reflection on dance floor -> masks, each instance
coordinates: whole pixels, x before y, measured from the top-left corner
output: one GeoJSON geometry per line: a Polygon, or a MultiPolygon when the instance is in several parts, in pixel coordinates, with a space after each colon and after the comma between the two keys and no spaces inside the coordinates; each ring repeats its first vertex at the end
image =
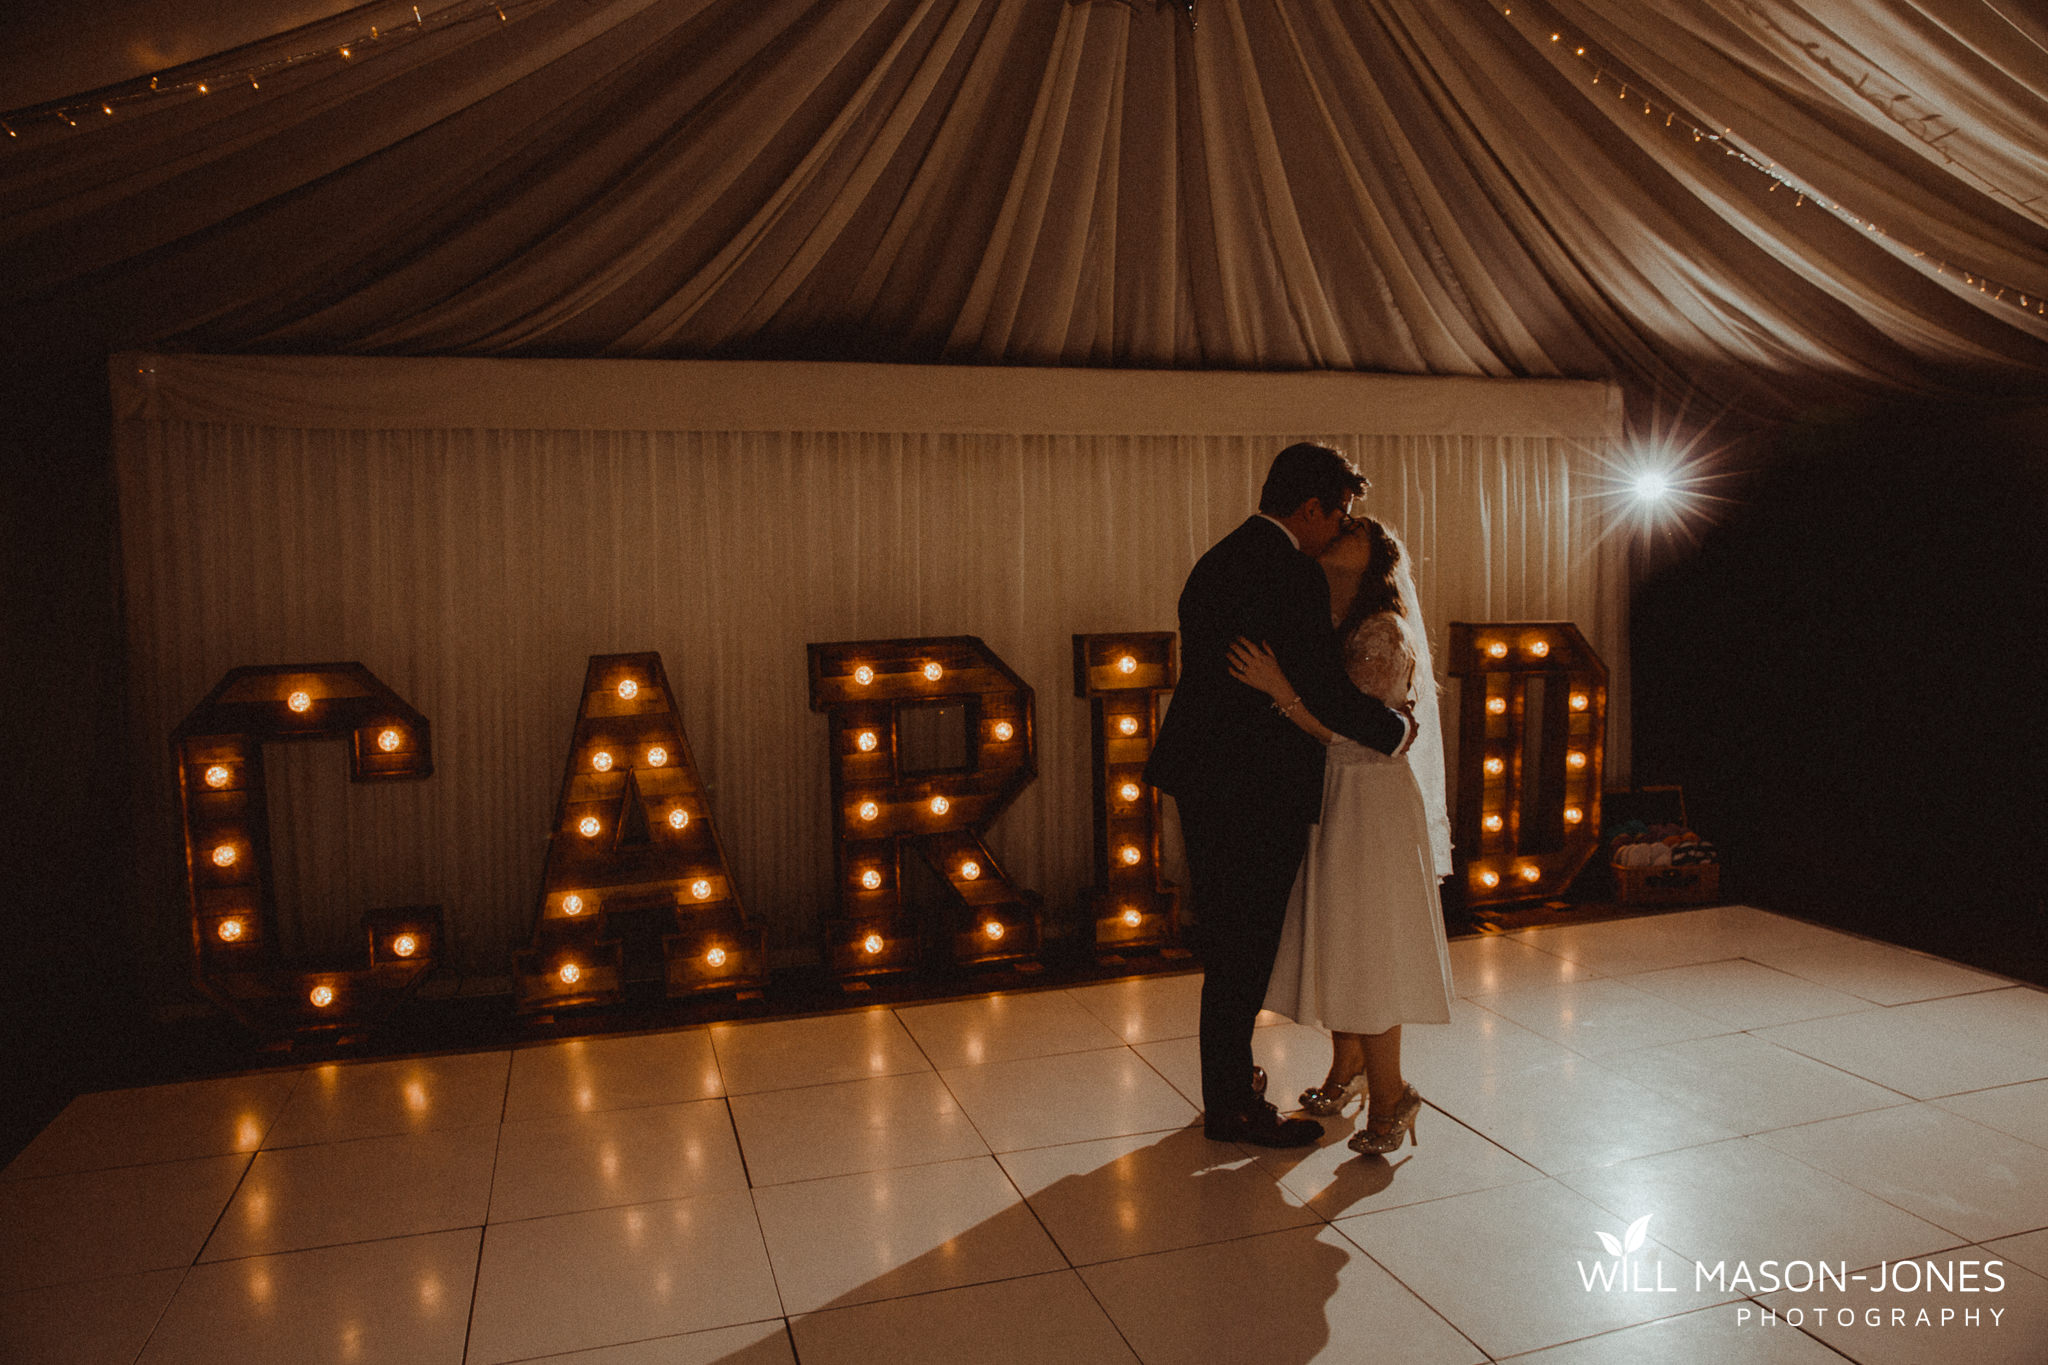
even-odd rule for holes
{"type": "MultiPolygon", "coordinates": [[[[1415,1145],[1388,1159],[1350,1154],[1353,1110],[1305,1153],[1212,1144],[1195,1123],[1197,974],[485,1052],[297,1068],[79,1097],[0,1176],[0,1357],[14,1361],[673,1362],[1489,1361],[2039,1361],[2048,1348],[2048,994],[1944,961],[1739,906],[1456,940],[1454,1021],[1408,1029],[1407,1075],[1428,1098],[1415,1145]],[[1862,1273],[1899,1262],[1999,1262],[1997,1288],[1811,1292],[1697,1276],[1704,1266],[1801,1259],[1862,1273]]],[[[1282,1103],[1323,1077],[1324,1037],[1269,1016],[1255,1046],[1282,1103]]]]}

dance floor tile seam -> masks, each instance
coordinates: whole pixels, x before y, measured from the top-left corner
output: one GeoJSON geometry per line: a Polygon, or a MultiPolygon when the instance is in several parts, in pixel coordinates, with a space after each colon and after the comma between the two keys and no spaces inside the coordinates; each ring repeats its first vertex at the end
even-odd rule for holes
{"type": "MultiPolygon", "coordinates": [[[[1934,996],[1970,969],[1754,910],[1727,909],[1525,930],[1468,955],[1501,989],[1459,1000],[1488,1025],[1417,1026],[1409,1078],[1430,1102],[1421,1128],[1437,1140],[1382,1158],[1354,1158],[1343,1146],[1362,1114],[1327,1121],[1325,1142],[1302,1153],[1208,1143],[1190,1096],[1195,987],[1161,978],[806,1016],[807,1022],[722,1025],[373,1062],[355,1076],[298,1068],[287,1090],[227,1089],[273,1105],[254,1148],[207,1158],[156,1157],[71,1171],[62,1163],[118,1155],[120,1100],[98,1099],[52,1127],[33,1165],[0,1178],[0,1198],[59,1236],[52,1263],[79,1268],[119,1230],[59,1227],[52,1204],[77,1197],[100,1218],[165,1197],[190,1222],[230,1172],[205,1161],[243,1161],[186,1263],[38,1284],[20,1235],[0,1226],[0,1359],[72,1359],[29,1337],[88,1284],[125,1295],[118,1331],[141,1334],[127,1360],[190,1359],[196,1329],[221,1313],[219,1365],[331,1354],[349,1286],[317,1281],[324,1267],[359,1266],[400,1297],[436,1256],[432,1332],[395,1349],[391,1310],[365,1327],[368,1362],[707,1359],[721,1341],[763,1361],[839,1357],[878,1332],[913,1330],[928,1300],[953,1344],[995,1303],[1033,1340],[1083,1341],[1087,1360],[1200,1357],[1138,1287],[1195,1267],[1217,1284],[1177,1289],[1194,1311],[1250,1316],[1224,1332],[1307,1340],[1299,1360],[1356,1358],[1360,1314],[1400,1302],[1416,1362],[1606,1362],[1677,1339],[1702,1362],[1705,1341],[1788,1361],[1899,1359],[1871,1337],[1732,1336],[1733,1313],[1771,1296],[1737,1291],[1715,1304],[1584,1302],[1555,1288],[1575,1257],[1599,1254],[1586,1221],[1620,1232],[1644,1190],[1669,1189],[1671,1232],[1643,1245],[1689,1274],[1672,1242],[1759,1258],[1829,1250],[1764,1246],[1825,1206],[1822,1238],[1900,1253],[1920,1221],[1937,1259],[2032,1249],[2048,1231],[2048,1148],[2031,1128],[2048,1100],[2048,1079],[2002,1080],[1923,1097],[1854,1070],[1863,1055],[1828,1043],[1874,1029],[1925,1050],[1925,1072],[1974,1028],[2005,1046],[1956,1078],[1981,1082],[2048,1053],[2048,1014],[2005,982],[1934,996]],[[289,1228],[396,1226],[462,1206],[453,1187],[389,1216],[276,1204],[278,1197],[372,1199],[377,1188],[416,1189],[460,1148],[464,1183],[488,1166],[482,1220],[297,1245],[289,1228]],[[1222,1295],[1279,1272],[1267,1255],[1308,1272],[1309,1333],[1222,1295]],[[1452,1267],[1486,1260],[1484,1209],[1526,1208],[1548,1221],[1510,1237],[1529,1265],[1460,1280],[1452,1267]],[[1740,1142],[1768,1147],[1773,1204],[1742,1208],[1740,1142]],[[419,1165],[382,1182],[364,1174],[378,1145],[419,1165]],[[233,1216],[241,1221],[232,1254],[205,1259],[233,1216]],[[1494,1025],[1530,1034],[1531,1047],[1500,1049],[1494,1025]],[[1060,1304],[1058,1323],[1015,1317],[1032,1304],[1060,1304]],[[143,1333],[144,1288],[168,1295],[143,1333]],[[1752,1083],[1773,1089],[1717,1118],[1752,1083]],[[496,1118],[487,1164],[474,1130],[496,1118]],[[1591,1028],[1583,1050],[1553,1036],[1591,1028]],[[271,1204],[249,1206],[266,1173],[271,1204]]],[[[1319,1038],[1286,1020],[1262,1019],[1257,1046],[1283,1110],[1328,1059],[1319,1038]]],[[[147,1107],[137,1152],[225,1140],[190,1092],[147,1107]]],[[[2048,1315],[2018,1323],[2048,1351],[2048,1315]]]]}
{"type": "Polygon", "coordinates": [[[203,1256],[191,1265],[181,1269],[190,1270],[218,1266],[226,1266],[284,1256],[353,1247],[402,1242],[417,1238],[455,1232],[484,1231],[497,1224],[478,1222],[425,1229],[293,1246],[287,1248],[247,1251],[211,1258],[203,1256]]]}
{"type": "MultiPolygon", "coordinates": [[[[1890,1104],[1951,1101],[2016,1089],[2033,1084],[2048,1085],[2048,1067],[2039,1068],[2045,1074],[2024,1079],[1993,1081],[1952,1091],[1922,1096],[1857,1071],[1841,1060],[1806,1052],[1766,1035],[1772,1031],[1796,1028],[1803,1024],[1829,1024],[1868,1016],[1879,1019],[1929,1002],[1913,1001],[1895,1005],[1870,1004],[1868,1008],[1844,1014],[1820,1016],[1792,1023],[1763,1025],[1746,1029],[1734,1028],[1677,1041],[1681,1043],[1750,1037],[1780,1051],[1896,1097],[1890,1104]]],[[[1656,1052],[1676,1045],[1662,1040],[1626,1048],[1584,1051],[1558,1039],[1548,1039],[1584,1062],[1611,1071],[1612,1063],[1635,1054],[1656,1052]]],[[[1489,996],[1467,997],[1473,1006],[1485,1010],[1504,1023],[1527,1030],[1528,1024],[1488,1007],[1489,996]]],[[[1678,1097],[1674,1100],[1711,1119],[1714,1115],[1678,1097]]],[[[2010,1134],[2038,1146],[2048,1146],[2024,1133],[2010,1134]]],[[[1954,1030],[1925,1025],[1928,1031],[1950,1036],[1954,1030]]],[[[1797,1127],[1816,1120],[1799,1120],[1776,1127],[1797,1127]]],[[[1763,1127],[1755,1132],[1775,1131],[1763,1127]]]]}
{"type": "Polygon", "coordinates": [[[75,1098],[72,1107],[53,1121],[4,1168],[0,1168],[0,1188],[14,1181],[151,1166],[165,1166],[206,1157],[251,1154],[261,1149],[282,1116],[305,1073],[303,1068],[286,1068],[294,1078],[259,1131],[237,1135],[236,1141],[228,1146],[178,1151],[131,1160],[107,1160],[73,1163],[43,1155],[44,1144],[63,1141],[68,1134],[66,1121],[73,1109],[129,1094],[174,1091],[215,1082],[241,1082],[281,1074],[274,1070],[245,1071],[197,1082],[173,1082],[162,1086],[91,1093],[75,1098]]]}
{"type": "MultiPolygon", "coordinates": [[[[634,1348],[683,1341],[689,1338],[734,1332],[776,1324],[786,1326],[792,1318],[772,1315],[678,1334],[659,1334],[616,1341],[597,1347],[511,1358],[492,1365],[577,1365],[584,1361],[601,1362],[616,1352],[632,1352],[634,1348]]],[[[753,1359],[749,1357],[734,1357],[736,1365],[748,1365],[753,1359]]],[[[464,1360],[468,1359],[468,1342],[466,1337],[464,1360]]]]}

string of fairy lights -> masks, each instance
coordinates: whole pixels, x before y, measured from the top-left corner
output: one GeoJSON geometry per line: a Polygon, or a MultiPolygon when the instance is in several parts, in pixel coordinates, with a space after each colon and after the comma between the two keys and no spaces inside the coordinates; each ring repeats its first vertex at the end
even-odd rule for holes
{"type": "MultiPolygon", "coordinates": [[[[203,97],[242,86],[260,91],[264,78],[315,63],[347,64],[375,48],[482,19],[506,24],[518,10],[549,4],[554,0],[455,0],[428,11],[417,5],[393,5],[400,21],[395,26],[373,25],[353,37],[249,63],[151,77],[104,88],[90,95],[26,107],[0,116],[1,147],[20,139],[24,130],[84,129],[137,106],[171,99],[203,97]]],[[[1691,142],[1734,159],[1771,182],[1767,192],[1790,191],[1795,209],[1810,202],[1843,221],[1932,266],[1937,277],[1956,277],[1994,303],[2048,317],[2048,298],[1901,240],[1883,225],[1795,180],[1778,164],[1749,150],[1732,127],[1715,130],[1651,93],[1556,20],[1541,20],[1525,6],[1497,5],[1497,9],[1537,48],[1547,48],[1587,69],[1591,86],[1612,86],[1618,100],[1641,104],[1643,115],[1691,142]]],[[[2023,207],[2027,201],[1969,171],[1994,194],[2023,207]]],[[[1179,0],[1193,17],[1193,0],[1179,0]]]]}
{"type": "Polygon", "coordinates": [[[0,116],[0,129],[7,137],[0,147],[20,140],[23,134],[62,128],[88,130],[139,106],[159,104],[167,100],[203,97],[243,88],[261,91],[263,81],[287,71],[320,63],[339,66],[361,58],[376,49],[473,22],[509,23],[516,13],[554,0],[458,0],[436,8],[425,9],[417,4],[396,3],[390,6],[396,24],[372,24],[351,36],[283,54],[201,70],[174,68],[172,72],[120,83],[84,95],[23,107],[0,116]]]}
{"type": "MultiPolygon", "coordinates": [[[[2007,281],[2003,281],[1905,242],[1879,223],[1797,181],[1775,162],[1757,155],[1742,145],[1734,128],[1713,129],[1696,121],[1674,104],[1645,93],[1642,81],[1632,80],[1560,22],[1540,19],[1524,6],[1496,5],[1497,10],[1538,49],[1547,49],[1590,71],[1589,85],[1614,88],[1617,100],[1641,104],[1644,117],[1653,120],[1661,113],[1661,127],[1702,147],[1724,154],[1771,181],[1767,193],[1790,190],[1795,208],[1802,208],[1810,201],[1837,218],[1933,266],[1937,277],[1957,277],[1995,303],[2048,317],[2048,299],[2007,281]]],[[[2019,197],[1998,189],[2000,196],[2021,204],[2019,197]]]]}

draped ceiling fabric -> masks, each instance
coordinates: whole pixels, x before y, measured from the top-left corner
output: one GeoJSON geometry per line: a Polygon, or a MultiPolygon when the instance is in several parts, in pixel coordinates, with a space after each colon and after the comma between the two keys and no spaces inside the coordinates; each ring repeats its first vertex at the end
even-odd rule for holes
{"type": "Polygon", "coordinates": [[[2018,304],[2048,294],[2048,21],[2022,0],[1546,0],[1198,0],[1193,24],[1177,5],[1131,0],[461,0],[445,5],[373,5],[163,77],[213,80],[212,92],[135,98],[135,88],[14,114],[0,148],[1,299],[52,324],[90,315],[110,348],[316,353],[779,358],[1617,379],[1633,396],[1697,393],[1762,414],[1859,393],[2039,393],[2048,372],[2048,318],[2018,304]],[[376,25],[345,61],[332,49],[376,25]],[[277,57],[328,54],[271,71],[277,57]]]}
{"type": "MultiPolygon", "coordinates": [[[[1035,689],[1040,776],[991,830],[991,845],[1018,882],[1045,895],[1050,926],[1071,930],[1091,869],[1089,705],[1070,690],[1074,633],[1173,629],[1179,584],[1197,555],[1249,513],[1274,449],[1302,435],[1341,441],[1372,480],[1368,506],[1406,533],[1431,633],[1452,619],[1574,619],[1610,664],[1616,773],[1627,774],[1625,556],[1596,488],[1622,431],[1618,388],[1581,382],[734,362],[199,357],[119,357],[113,371],[136,744],[165,755],[171,728],[233,665],[359,660],[431,720],[436,774],[424,783],[350,788],[341,744],[268,746],[278,888],[288,948],[346,950],[362,908],[441,903],[463,969],[495,975],[529,935],[545,848],[589,654],[661,651],[741,894],[783,962],[809,957],[833,888],[827,721],[809,711],[805,644],[816,641],[978,634],[1035,689]]],[[[139,799],[151,902],[180,904],[182,870],[169,762],[155,762],[139,799]]],[[[161,962],[177,961],[174,916],[151,925],[161,962]]]]}

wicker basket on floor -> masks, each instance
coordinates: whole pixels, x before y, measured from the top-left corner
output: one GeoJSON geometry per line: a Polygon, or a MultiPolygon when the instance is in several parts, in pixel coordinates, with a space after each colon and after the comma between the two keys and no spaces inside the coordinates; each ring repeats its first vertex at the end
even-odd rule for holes
{"type": "Polygon", "coordinates": [[[1717,862],[1649,867],[1629,867],[1614,865],[1612,869],[1621,904],[1649,906],[1707,904],[1719,897],[1720,866],[1717,862]]]}

